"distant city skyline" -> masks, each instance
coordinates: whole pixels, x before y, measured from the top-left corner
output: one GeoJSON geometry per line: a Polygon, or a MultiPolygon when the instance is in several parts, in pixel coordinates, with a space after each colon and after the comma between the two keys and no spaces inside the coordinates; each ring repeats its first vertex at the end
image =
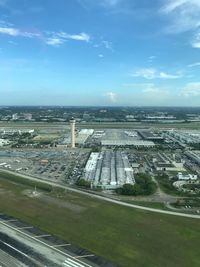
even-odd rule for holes
{"type": "Polygon", "coordinates": [[[51,1],[47,0],[36,0],[32,1],[24,0],[0,0],[0,105],[34,105],[91,106],[200,106],[200,0],[195,0],[68,0],[51,1]]]}

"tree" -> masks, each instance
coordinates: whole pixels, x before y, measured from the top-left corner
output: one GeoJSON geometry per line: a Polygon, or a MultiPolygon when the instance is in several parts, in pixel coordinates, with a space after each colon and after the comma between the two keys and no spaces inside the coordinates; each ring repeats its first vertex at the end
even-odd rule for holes
{"type": "Polygon", "coordinates": [[[124,184],[122,188],[122,194],[125,195],[133,195],[134,194],[134,190],[133,185],[129,184],[124,184]]]}
{"type": "Polygon", "coordinates": [[[85,180],[86,179],[80,178],[77,182],[76,184],[81,187],[88,188],[92,187],[91,186],[91,183],[90,182],[85,180]]]}
{"type": "Polygon", "coordinates": [[[117,189],[116,192],[123,195],[130,195],[134,196],[143,195],[149,195],[153,194],[156,190],[157,186],[152,180],[151,177],[145,174],[140,174],[135,177],[135,179],[136,183],[134,185],[130,184],[124,184],[122,187],[122,188],[117,189]]]}

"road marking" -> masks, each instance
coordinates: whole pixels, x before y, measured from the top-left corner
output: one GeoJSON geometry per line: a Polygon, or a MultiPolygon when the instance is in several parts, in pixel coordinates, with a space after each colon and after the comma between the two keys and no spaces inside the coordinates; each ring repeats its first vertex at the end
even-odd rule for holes
{"type": "Polygon", "coordinates": [[[26,229],[32,229],[34,227],[30,226],[25,226],[27,227],[18,227],[17,229],[21,230],[26,229]]]}
{"type": "Polygon", "coordinates": [[[9,244],[5,242],[1,241],[2,243],[14,250],[26,257],[29,258],[30,258],[28,255],[17,249],[9,244]]]}
{"type": "Polygon", "coordinates": [[[19,220],[13,219],[9,219],[4,221],[8,222],[17,222],[19,220]]]}
{"type": "MultiPolygon", "coordinates": [[[[68,257],[68,259],[72,258],[74,257],[69,254],[60,250],[55,247],[53,247],[50,245],[46,243],[39,239],[38,239],[34,236],[32,236],[8,224],[7,223],[0,220],[0,223],[9,228],[31,239],[32,239],[37,242],[40,243],[45,246],[67,257],[68,257]]],[[[86,263],[83,264],[86,264],[81,266],[77,265],[78,267],[90,267],[92,266],[86,263]]],[[[77,264],[78,264],[79,261],[82,265],[82,263],[79,259],[75,259],[78,261],[77,264]]]]}
{"type": "Polygon", "coordinates": [[[52,235],[45,234],[43,235],[39,235],[33,237],[37,238],[50,237],[52,235]]]}
{"type": "Polygon", "coordinates": [[[1,241],[0,242],[9,247],[13,250],[17,252],[27,258],[32,262],[36,263],[38,266],[42,266],[40,264],[38,265],[38,261],[37,261],[29,256],[29,255],[26,254],[20,250],[19,250],[11,245],[5,242],[1,241]]]}
{"type": "Polygon", "coordinates": [[[73,260],[69,258],[66,260],[65,260],[64,264],[67,264],[63,266],[72,267],[85,267],[84,263],[81,264],[76,262],[76,261],[73,260]]]}
{"type": "Polygon", "coordinates": [[[63,244],[57,245],[53,245],[50,247],[59,247],[70,246],[71,244],[69,242],[68,244],[63,244]]]}
{"type": "Polygon", "coordinates": [[[96,255],[93,254],[90,254],[86,255],[76,256],[73,258],[77,259],[81,258],[92,257],[96,255]]]}

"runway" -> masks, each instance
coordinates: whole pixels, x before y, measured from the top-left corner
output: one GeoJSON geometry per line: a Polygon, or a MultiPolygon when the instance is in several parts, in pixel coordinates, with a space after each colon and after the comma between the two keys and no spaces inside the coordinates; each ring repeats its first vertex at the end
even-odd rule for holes
{"type": "Polygon", "coordinates": [[[66,267],[116,267],[116,266],[95,255],[88,251],[64,241],[61,240],[51,235],[31,226],[24,223],[12,217],[7,216],[3,214],[0,214],[0,266],[3,267],[57,267],[61,266],[66,267]]]}

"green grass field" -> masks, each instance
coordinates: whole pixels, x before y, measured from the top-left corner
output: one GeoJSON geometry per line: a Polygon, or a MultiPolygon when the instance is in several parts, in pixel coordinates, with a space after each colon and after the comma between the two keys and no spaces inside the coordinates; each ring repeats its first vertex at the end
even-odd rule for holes
{"type": "Polygon", "coordinates": [[[132,209],[115,205],[78,194],[60,191],[57,199],[58,192],[53,192],[49,193],[45,191],[37,198],[31,198],[23,192],[31,188],[32,184],[26,185],[21,185],[16,182],[12,182],[6,179],[0,179],[0,212],[14,216],[70,242],[76,244],[113,262],[117,263],[123,267],[200,267],[200,220],[165,215],[132,209]]]}

